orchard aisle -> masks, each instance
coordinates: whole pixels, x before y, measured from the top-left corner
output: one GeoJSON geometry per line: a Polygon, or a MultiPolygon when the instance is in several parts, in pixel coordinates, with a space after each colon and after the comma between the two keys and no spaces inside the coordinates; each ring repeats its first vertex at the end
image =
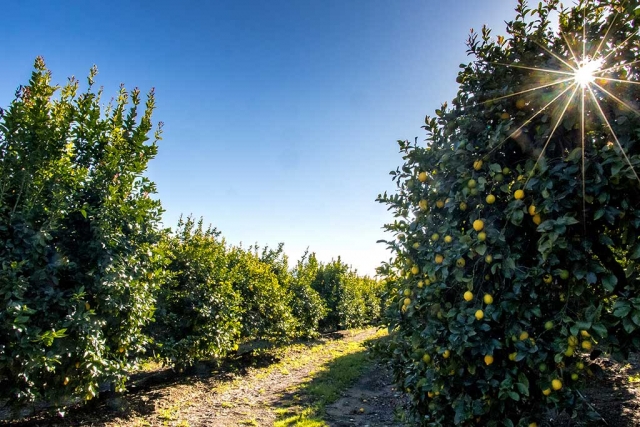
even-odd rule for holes
{"type": "Polygon", "coordinates": [[[308,420],[306,426],[321,426],[318,416],[324,413],[322,406],[333,403],[328,409],[330,425],[349,425],[392,426],[394,408],[392,402],[399,401],[390,384],[391,380],[386,372],[369,359],[365,345],[366,341],[378,339],[384,334],[372,328],[353,332],[343,332],[338,339],[323,339],[308,345],[298,345],[291,347],[279,361],[268,366],[248,369],[244,373],[228,374],[226,379],[216,375],[206,378],[198,378],[169,386],[165,385],[149,389],[142,395],[136,394],[136,403],[128,401],[129,409],[126,414],[94,425],[122,426],[164,425],[183,426],[271,426],[276,422],[283,426],[295,426],[295,420],[303,419],[308,420]],[[348,388],[359,378],[354,387],[348,388]]]}

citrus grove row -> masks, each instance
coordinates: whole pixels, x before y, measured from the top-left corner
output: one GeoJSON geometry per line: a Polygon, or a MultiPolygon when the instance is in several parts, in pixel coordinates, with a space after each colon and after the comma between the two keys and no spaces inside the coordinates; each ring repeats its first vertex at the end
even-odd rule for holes
{"type": "Polygon", "coordinates": [[[470,34],[467,51],[475,60],[460,67],[458,95],[425,120],[426,143],[398,141],[404,164],[392,173],[398,191],[378,196],[396,216],[385,228],[394,237],[385,242],[395,256],[379,270],[395,293],[384,318],[393,332],[386,350],[400,388],[410,397],[409,417],[417,426],[534,426],[546,424],[553,413],[583,421],[594,415],[579,389],[601,372],[594,360],[603,355],[623,362],[640,349],[640,213],[640,130],[638,77],[640,8],[637,1],[580,1],[571,9],[563,9],[556,0],[541,2],[532,9],[522,0],[517,2],[515,19],[507,23],[507,35],[494,37],[488,28],[470,34]],[[585,65],[603,72],[592,76],[578,71],[585,65]],[[559,29],[550,23],[553,16],[559,16],[559,29]]]}
{"type": "Polygon", "coordinates": [[[150,143],[154,94],[149,92],[143,108],[139,90],[128,91],[123,87],[108,108],[101,108],[102,90],[94,90],[95,68],[90,72],[86,92],[80,92],[80,83],[72,78],[63,88],[51,84],[51,75],[40,57],[28,85],[19,88],[15,98],[0,118],[0,401],[24,407],[28,402],[46,402],[58,406],[94,398],[106,383],[116,391],[123,391],[128,377],[139,361],[154,357],[174,367],[183,367],[205,358],[220,358],[238,349],[239,343],[254,340],[288,340],[298,337],[312,337],[320,331],[363,326],[380,316],[382,285],[373,279],[362,277],[339,259],[324,264],[308,253],[291,266],[282,248],[230,246],[217,231],[190,217],[181,219],[174,231],[161,229],[161,205],[154,185],[144,175],[148,162],[156,155],[161,126],[150,143]]]}

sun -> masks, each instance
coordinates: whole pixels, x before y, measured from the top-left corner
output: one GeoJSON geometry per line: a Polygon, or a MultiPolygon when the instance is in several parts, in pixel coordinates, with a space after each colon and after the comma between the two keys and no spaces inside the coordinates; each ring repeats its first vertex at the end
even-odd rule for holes
{"type": "MultiPolygon", "coordinates": [[[[482,102],[482,104],[506,98],[525,95],[532,96],[539,90],[551,94],[552,99],[535,111],[511,133],[492,147],[489,154],[493,153],[509,140],[519,135],[536,117],[546,114],[554,122],[534,165],[533,170],[542,159],[557,130],[568,113],[580,115],[580,138],[582,154],[582,175],[583,211],[586,212],[585,148],[588,142],[587,131],[587,121],[599,120],[609,132],[619,154],[625,161],[636,181],[640,183],[640,177],[614,130],[611,122],[601,104],[614,103],[635,114],[640,115],[638,108],[634,103],[621,99],[611,91],[616,87],[640,85],[640,82],[630,80],[625,77],[616,78],[621,71],[626,76],[626,69],[640,63],[637,59],[631,62],[617,59],[617,54],[627,49],[634,49],[630,42],[639,33],[640,29],[635,29],[628,38],[616,45],[611,44],[609,37],[619,16],[619,12],[615,12],[603,37],[598,40],[590,39],[587,30],[589,24],[585,16],[583,20],[581,34],[565,34],[561,29],[558,34],[565,42],[565,53],[554,52],[549,43],[532,40],[541,50],[540,55],[547,55],[557,65],[551,68],[542,68],[522,63],[491,62],[495,66],[502,66],[521,69],[536,73],[541,76],[539,85],[482,102]]],[[[525,187],[533,175],[526,178],[525,187]]]]}
{"type": "Polygon", "coordinates": [[[585,58],[582,62],[577,68],[574,73],[574,82],[582,88],[585,89],[589,86],[588,85],[594,82],[602,67],[603,62],[602,58],[598,59],[585,58]]]}
{"type": "Polygon", "coordinates": [[[566,34],[559,30],[559,34],[565,43],[566,54],[557,53],[551,50],[547,44],[532,40],[541,50],[541,54],[547,55],[559,65],[553,68],[541,68],[521,63],[491,62],[495,66],[502,66],[532,71],[544,76],[539,85],[482,102],[486,103],[506,98],[528,94],[532,95],[539,90],[554,90],[555,94],[551,100],[534,112],[514,131],[491,149],[490,154],[498,149],[511,138],[517,135],[537,117],[545,113],[551,115],[554,123],[535,163],[534,169],[542,158],[555,133],[568,111],[577,110],[581,118],[581,139],[583,155],[583,185],[584,183],[584,155],[586,140],[586,115],[592,113],[601,120],[615,142],[620,153],[638,182],[640,178],[618,138],[601,104],[611,101],[636,114],[640,115],[638,108],[630,102],[626,102],[608,90],[607,85],[640,85],[640,82],[614,78],[611,74],[640,62],[636,60],[632,62],[611,62],[616,53],[630,47],[627,43],[639,33],[640,29],[636,29],[630,36],[616,46],[612,46],[607,39],[618,17],[616,12],[601,40],[590,40],[586,31],[588,24],[585,16],[582,27],[582,34],[566,34]],[[565,104],[554,110],[553,104],[565,104]],[[581,48],[577,48],[571,40],[577,43],[581,48]]]}

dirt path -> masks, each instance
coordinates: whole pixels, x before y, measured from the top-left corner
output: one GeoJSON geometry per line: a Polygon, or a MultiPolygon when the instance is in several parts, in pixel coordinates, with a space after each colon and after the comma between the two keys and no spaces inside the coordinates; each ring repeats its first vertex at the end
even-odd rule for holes
{"type": "MultiPolygon", "coordinates": [[[[360,369],[367,369],[372,362],[367,360],[364,341],[380,337],[380,332],[372,328],[358,331],[347,331],[307,343],[297,344],[256,356],[246,355],[245,360],[239,360],[217,369],[204,364],[190,373],[179,374],[166,370],[160,370],[133,378],[128,393],[118,396],[104,396],[84,407],[69,411],[65,418],[34,417],[16,426],[167,426],[218,426],[222,427],[239,426],[272,426],[278,417],[298,411],[319,407],[310,392],[318,376],[325,377],[336,361],[361,360],[360,369]]],[[[370,383],[371,387],[379,387],[379,381],[370,383]]]]}
{"type": "MultiPolygon", "coordinates": [[[[273,426],[278,418],[279,425],[294,426],[299,415],[308,414],[314,419],[304,426],[359,427],[399,427],[403,425],[394,417],[403,403],[402,394],[395,389],[389,370],[382,365],[367,358],[363,342],[380,337],[374,328],[355,332],[345,332],[308,343],[287,346],[282,351],[267,353],[238,360],[216,369],[202,365],[192,372],[184,374],[157,371],[132,381],[133,387],[123,396],[105,396],[88,406],[70,411],[64,419],[34,417],[25,423],[9,424],[16,426],[221,426],[273,426]],[[354,379],[333,388],[335,393],[318,393],[318,389],[341,378],[345,378],[343,369],[351,363],[358,364],[360,369],[346,377],[354,379]],[[282,421],[292,417],[294,422],[282,421]],[[325,399],[324,404],[319,404],[319,399],[325,399]]],[[[584,392],[585,398],[601,416],[602,420],[593,424],[620,427],[640,427],[640,358],[634,354],[628,364],[617,364],[605,359],[595,361],[606,375],[595,377],[584,392]]],[[[576,425],[559,414],[549,414],[552,426],[576,425]]]]}
{"type": "Polygon", "coordinates": [[[339,400],[326,407],[326,414],[324,419],[330,427],[351,427],[355,426],[362,427],[399,427],[403,425],[395,417],[397,408],[401,407],[403,400],[401,393],[393,386],[393,380],[389,371],[385,366],[379,363],[373,363],[372,367],[360,379],[356,384],[344,392],[339,400]]]}
{"type": "Polygon", "coordinates": [[[148,391],[148,401],[153,401],[154,410],[150,413],[141,413],[125,418],[119,417],[103,424],[109,426],[169,425],[200,426],[271,426],[276,419],[276,410],[286,405],[290,399],[296,400],[296,395],[290,395],[290,391],[294,390],[327,362],[339,356],[351,343],[361,343],[376,334],[376,329],[369,329],[355,334],[345,333],[339,340],[323,340],[314,345],[298,347],[289,352],[278,362],[262,368],[250,368],[245,372],[223,381],[215,377],[200,379],[192,382],[148,391]]]}

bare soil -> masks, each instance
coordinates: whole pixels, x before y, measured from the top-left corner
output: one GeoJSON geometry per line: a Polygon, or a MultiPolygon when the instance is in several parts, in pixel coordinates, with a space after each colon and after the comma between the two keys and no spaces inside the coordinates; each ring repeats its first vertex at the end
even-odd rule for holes
{"type": "Polygon", "coordinates": [[[326,407],[326,415],[324,419],[329,426],[336,427],[399,427],[403,425],[397,418],[397,413],[402,407],[404,400],[401,393],[394,387],[390,371],[383,365],[379,363],[373,363],[367,373],[361,377],[359,381],[343,393],[341,398],[332,404],[326,407]]]}
{"type": "MultiPolygon", "coordinates": [[[[24,421],[3,423],[14,427],[40,426],[272,426],[277,417],[278,409],[303,408],[314,404],[298,393],[302,385],[306,383],[328,362],[340,355],[341,347],[350,342],[362,342],[375,335],[375,329],[355,333],[345,332],[297,346],[278,356],[268,352],[261,356],[240,357],[217,368],[203,363],[188,373],[178,373],[168,370],[159,371],[134,377],[129,391],[122,395],[105,395],[87,406],[70,410],[65,418],[48,417],[44,415],[34,416],[24,421]]],[[[371,366],[352,387],[342,392],[339,399],[325,408],[324,419],[327,425],[334,427],[399,427],[403,425],[396,415],[402,408],[404,400],[401,393],[394,387],[389,370],[382,364],[371,361],[371,366]]],[[[635,354],[628,364],[621,365],[606,359],[599,359],[593,362],[602,369],[602,375],[594,375],[588,387],[583,392],[584,398],[601,417],[588,426],[640,427],[640,381],[631,382],[630,377],[640,378],[640,358],[635,354]]],[[[562,414],[550,414],[545,418],[550,426],[576,426],[580,420],[570,420],[562,414]]]]}
{"type": "Polygon", "coordinates": [[[177,373],[170,370],[164,370],[132,378],[132,385],[126,393],[121,395],[102,394],[100,398],[83,407],[71,409],[64,418],[51,417],[41,414],[20,422],[7,423],[15,427],[40,426],[208,426],[214,427],[243,426],[272,426],[277,416],[277,409],[299,404],[303,407],[307,404],[294,392],[300,384],[306,382],[327,362],[340,355],[341,349],[347,343],[364,341],[376,335],[376,329],[372,328],[355,333],[347,331],[329,335],[317,340],[299,345],[279,356],[267,353],[262,357],[251,356],[245,360],[236,360],[216,369],[204,363],[186,373],[177,373]]]}

